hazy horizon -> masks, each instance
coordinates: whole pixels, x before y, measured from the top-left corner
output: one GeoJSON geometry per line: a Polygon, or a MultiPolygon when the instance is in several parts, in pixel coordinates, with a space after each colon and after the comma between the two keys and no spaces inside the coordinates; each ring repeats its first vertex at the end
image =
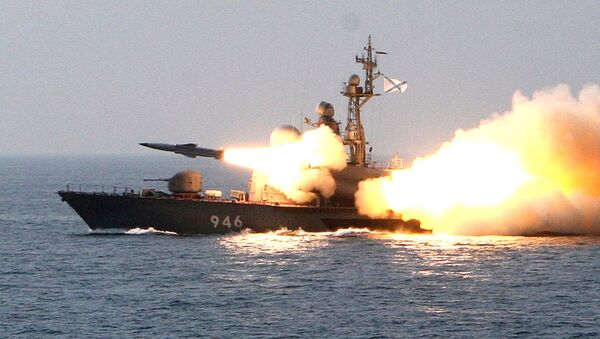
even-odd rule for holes
{"type": "Polygon", "coordinates": [[[139,146],[139,142],[195,143],[207,147],[267,145],[271,131],[279,125],[291,123],[300,128],[301,114],[314,119],[313,107],[323,99],[335,105],[337,120],[345,121],[346,101],[338,92],[351,73],[363,74],[354,59],[372,34],[375,48],[388,52],[378,60],[382,73],[409,82],[407,93],[378,97],[367,105],[364,112],[367,135],[377,154],[388,155],[398,151],[405,158],[429,154],[461,128],[471,128],[495,112],[509,111],[513,93],[520,89],[525,95],[565,82],[575,94],[587,83],[600,83],[598,36],[600,32],[600,4],[596,1],[556,2],[374,2],[177,2],[41,2],[7,1],[0,3],[0,87],[0,155],[139,155],[159,153],[139,146]]]}

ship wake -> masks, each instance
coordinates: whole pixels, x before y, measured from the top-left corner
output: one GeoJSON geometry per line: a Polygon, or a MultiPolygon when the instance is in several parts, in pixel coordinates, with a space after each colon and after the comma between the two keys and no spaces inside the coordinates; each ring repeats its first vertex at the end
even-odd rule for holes
{"type": "Polygon", "coordinates": [[[103,229],[89,230],[89,235],[145,235],[149,234],[168,235],[180,235],[176,232],[157,230],[152,227],[148,228],[135,228],[126,230],[117,228],[113,229],[103,229]]]}
{"type": "Polygon", "coordinates": [[[152,227],[148,227],[150,228],[136,228],[128,230],[125,233],[129,235],[134,235],[153,234],[174,235],[179,235],[178,233],[170,231],[167,231],[157,230],[152,227]]]}
{"type": "Polygon", "coordinates": [[[358,228],[354,227],[342,228],[334,231],[322,232],[312,232],[306,231],[301,228],[293,230],[289,230],[287,227],[283,227],[277,230],[266,232],[255,232],[249,229],[245,229],[241,232],[234,235],[235,236],[241,236],[241,237],[254,235],[259,236],[264,235],[268,236],[295,237],[317,237],[321,238],[336,237],[364,237],[374,235],[403,233],[405,232],[395,232],[375,230],[371,230],[367,228],[358,228]]]}

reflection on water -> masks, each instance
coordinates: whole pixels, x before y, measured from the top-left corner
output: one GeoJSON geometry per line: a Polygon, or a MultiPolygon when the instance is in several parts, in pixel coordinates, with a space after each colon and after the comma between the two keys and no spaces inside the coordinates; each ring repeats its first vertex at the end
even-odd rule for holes
{"type": "Polygon", "coordinates": [[[222,237],[219,246],[236,259],[230,270],[219,270],[221,280],[263,290],[275,302],[282,300],[307,314],[318,313],[319,320],[335,313],[337,319],[348,319],[339,328],[352,328],[338,337],[348,337],[360,330],[350,324],[377,324],[377,328],[387,328],[393,330],[385,336],[394,337],[399,327],[428,336],[443,336],[453,332],[457,336],[507,337],[539,334],[550,337],[575,334],[598,335],[594,320],[584,316],[597,311],[595,300],[599,294],[597,273],[600,269],[595,259],[600,255],[600,238],[586,237],[459,236],[389,233],[352,229],[325,233],[311,233],[285,230],[263,234],[246,233],[222,237]],[[552,327],[557,321],[561,324],[559,329],[552,327]]]}
{"type": "MultiPolygon", "coordinates": [[[[394,265],[402,265],[412,268],[412,277],[442,276],[485,281],[494,274],[494,269],[501,269],[511,264],[512,261],[521,260],[520,256],[543,249],[548,261],[553,252],[553,248],[562,248],[571,246],[594,245],[600,244],[600,238],[586,237],[534,237],[512,236],[463,236],[439,234],[408,234],[380,232],[352,228],[329,232],[313,233],[301,231],[291,231],[284,229],[267,233],[258,233],[246,232],[225,236],[220,239],[220,245],[231,253],[240,254],[260,255],[263,260],[272,261],[282,260],[280,255],[291,254],[314,254],[324,250],[334,242],[336,248],[344,238],[357,238],[359,242],[348,246],[362,247],[367,244],[392,251],[387,259],[394,265]]],[[[533,257],[533,261],[538,259],[533,257]]]]}
{"type": "Polygon", "coordinates": [[[332,233],[312,233],[301,231],[289,231],[285,228],[277,231],[265,233],[254,233],[249,231],[245,231],[241,233],[229,235],[221,238],[220,243],[226,249],[237,254],[241,253],[250,254],[269,254],[300,253],[310,251],[327,245],[327,236],[332,233]]]}
{"type": "Polygon", "coordinates": [[[368,238],[377,236],[384,233],[373,232],[367,229],[357,228],[340,229],[334,232],[306,232],[302,230],[297,230],[291,231],[284,228],[276,231],[264,233],[254,233],[247,230],[240,233],[228,235],[222,238],[220,242],[223,247],[235,253],[262,254],[299,253],[313,251],[328,246],[331,240],[343,238],[362,237],[368,238]]]}
{"type": "Polygon", "coordinates": [[[446,235],[417,235],[390,233],[380,233],[370,235],[381,240],[384,245],[396,250],[393,256],[394,263],[414,266],[413,276],[440,276],[464,279],[471,279],[481,282],[492,279],[498,272],[513,266],[515,262],[522,261],[524,256],[529,257],[528,265],[543,262],[551,265],[554,256],[559,255],[568,247],[587,246],[596,246],[600,244],[600,238],[594,237],[534,237],[512,236],[468,236],[446,235]],[[543,257],[538,253],[544,253],[543,257]]]}
{"type": "Polygon", "coordinates": [[[328,245],[331,240],[352,237],[370,239],[384,246],[407,252],[416,253],[423,261],[440,262],[458,262],[469,259],[476,260],[487,257],[491,254],[501,254],[504,250],[533,249],[538,247],[571,246],[600,244],[600,238],[572,236],[558,237],[493,236],[466,236],[443,234],[411,234],[373,231],[353,228],[343,229],[333,232],[324,232],[312,233],[301,230],[291,231],[284,228],[276,231],[265,233],[256,233],[249,231],[225,236],[221,238],[220,243],[225,248],[236,252],[261,253],[283,253],[304,252],[318,249],[328,245]]]}

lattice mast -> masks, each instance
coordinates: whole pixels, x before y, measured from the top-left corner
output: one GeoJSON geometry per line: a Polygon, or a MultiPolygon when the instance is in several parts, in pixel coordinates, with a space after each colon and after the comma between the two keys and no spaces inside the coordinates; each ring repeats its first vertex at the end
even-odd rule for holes
{"type": "Polygon", "coordinates": [[[374,96],[381,95],[374,93],[374,81],[382,74],[378,71],[376,54],[387,54],[384,52],[378,52],[372,47],[371,36],[369,36],[368,45],[363,48],[366,53],[355,57],[356,63],[362,64],[365,72],[364,87],[360,87],[360,77],[355,74],[350,77],[344,88],[342,94],[348,98],[348,110],[347,121],[344,136],[344,143],[349,146],[349,163],[355,164],[361,166],[369,166],[366,155],[366,145],[368,144],[361,119],[361,108],[374,96]]]}

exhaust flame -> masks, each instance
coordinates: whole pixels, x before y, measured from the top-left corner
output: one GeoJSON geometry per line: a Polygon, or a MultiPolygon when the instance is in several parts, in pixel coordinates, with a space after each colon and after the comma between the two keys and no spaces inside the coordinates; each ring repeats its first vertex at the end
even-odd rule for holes
{"type": "Polygon", "coordinates": [[[311,191],[317,190],[325,197],[331,197],[335,191],[335,182],[329,170],[342,170],[346,165],[346,156],[342,142],[332,131],[329,127],[323,125],[317,129],[305,132],[300,138],[266,148],[248,148],[226,149],[224,153],[224,160],[229,163],[255,170],[266,176],[268,184],[283,192],[287,198],[299,203],[310,202],[316,198],[316,194],[311,191]]]}
{"type": "Polygon", "coordinates": [[[479,234],[524,234],[548,231],[566,233],[600,233],[600,87],[596,85],[585,86],[580,92],[578,98],[573,97],[567,85],[560,85],[554,88],[536,92],[529,99],[518,91],[513,95],[513,111],[493,115],[474,129],[457,131],[453,140],[446,143],[434,154],[415,161],[410,169],[392,172],[390,176],[360,182],[355,202],[361,213],[375,217],[388,214],[390,210],[403,214],[404,218],[415,218],[438,233],[479,234]]]}

